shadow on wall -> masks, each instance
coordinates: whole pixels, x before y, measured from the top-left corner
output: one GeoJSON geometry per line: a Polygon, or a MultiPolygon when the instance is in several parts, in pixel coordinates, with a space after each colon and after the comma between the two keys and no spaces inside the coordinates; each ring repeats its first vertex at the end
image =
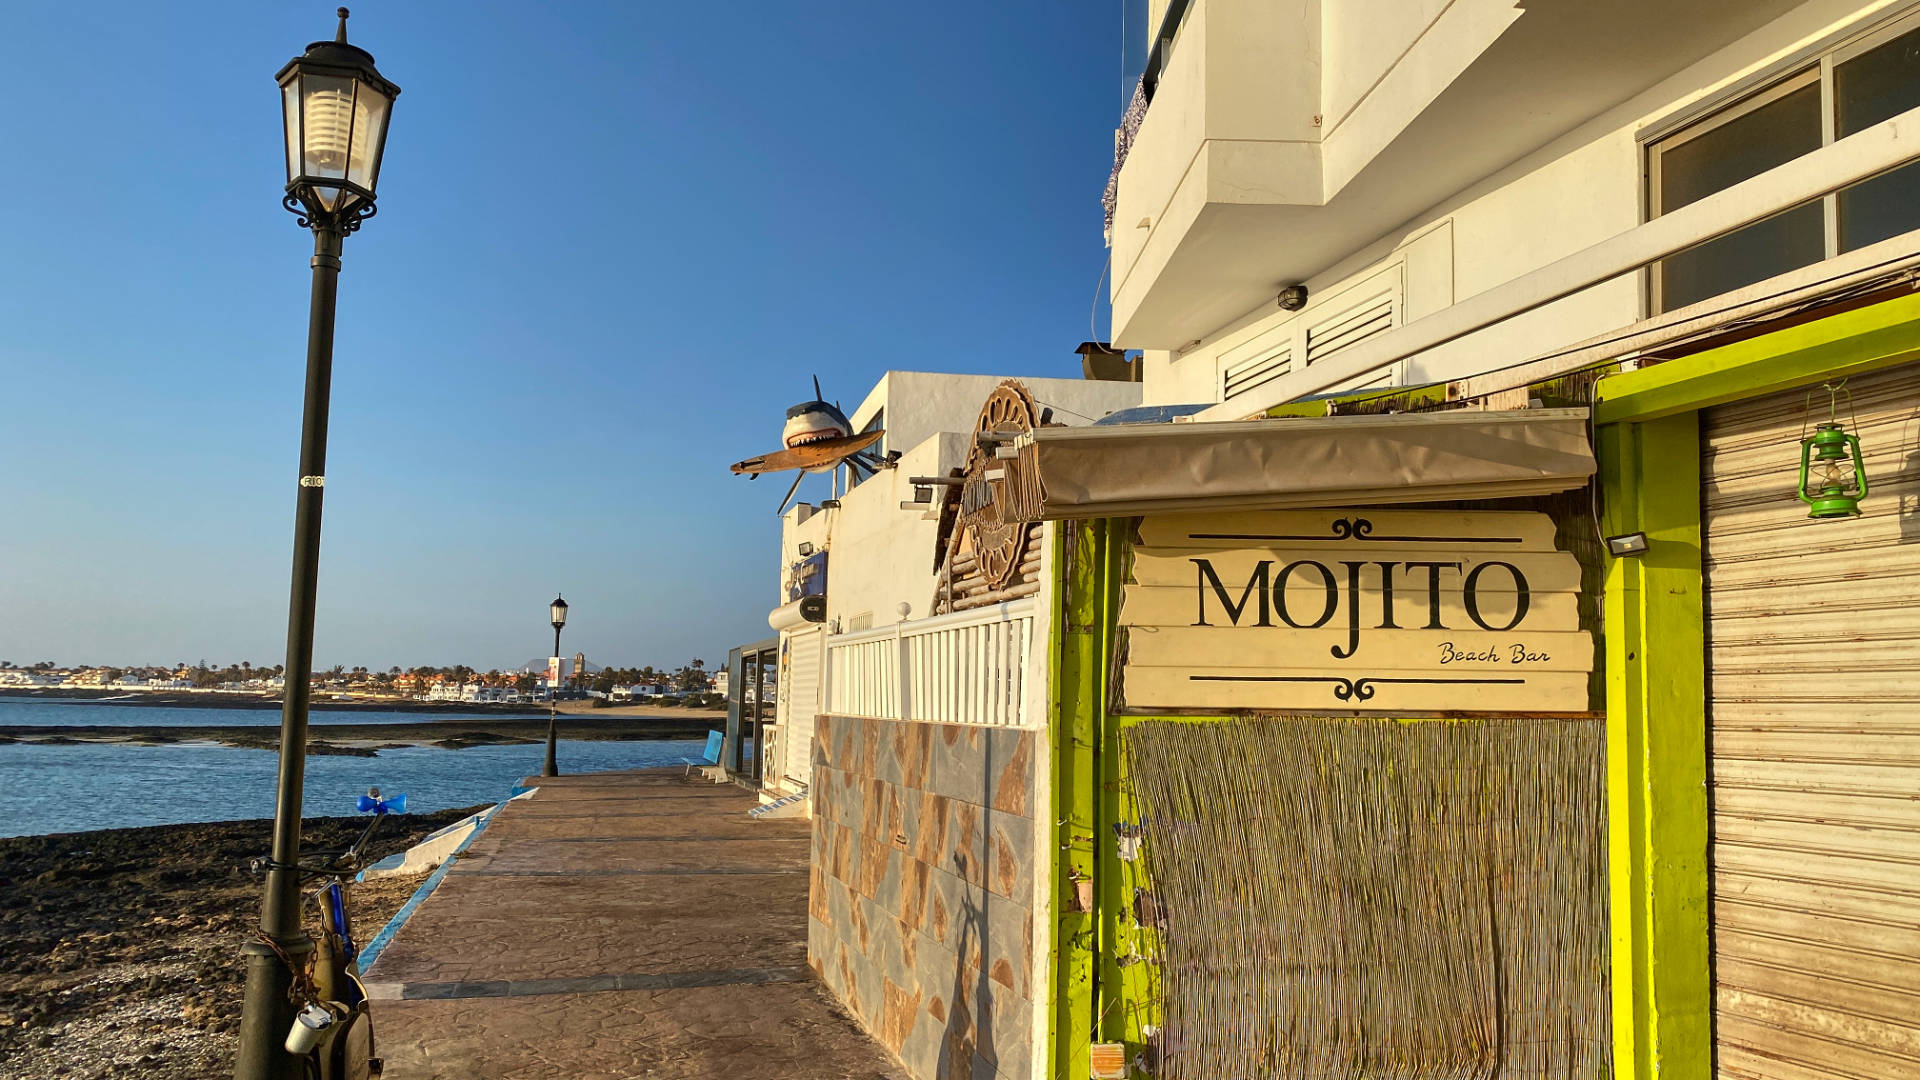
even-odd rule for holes
{"type": "MultiPolygon", "coordinates": [[[[944,1051],[937,1074],[938,1080],[971,1080],[981,1048],[985,1048],[988,1060],[996,1058],[990,1002],[993,993],[987,973],[987,928],[985,910],[974,901],[972,892],[963,890],[959,924],[960,935],[955,944],[956,962],[950,1001],[949,1017],[943,1038],[944,1051]],[[981,960],[972,964],[970,958],[976,951],[981,960]],[[973,994],[967,993],[969,981],[973,984],[973,994]]],[[[967,878],[968,858],[965,854],[955,854],[955,871],[963,880],[967,878]]]]}
{"type": "MultiPolygon", "coordinates": [[[[996,992],[989,973],[993,955],[986,906],[991,893],[984,886],[977,892],[964,883],[989,881],[987,861],[966,850],[955,850],[951,855],[953,872],[962,883],[957,921],[958,936],[954,942],[955,962],[948,1020],[943,1037],[943,1049],[935,1080],[973,1080],[983,1062],[996,1076],[1002,1053],[997,1043],[994,1020],[996,992]]],[[[969,801],[984,808],[995,804],[995,779],[1002,764],[994,752],[996,744],[991,738],[981,740],[979,791],[968,791],[969,801]]],[[[940,739],[931,740],[937,754],[940,739]]],[[[983,814],[981,829],[989,835],[983,814]]],[[[992,850],[990,839],[982,849],[992,850]]]]}
{"type": "Polygon", "coordinates": [[[1032,894],[1036,869],[1033,780],[1036,733],[1026,730],[832,716],[820,717],[815,752],[814,883],[809,902],[809,962],[848,1009],[919,1080],[1026,1080],[1036,1053],[1031,990],[1035,931],[1032,894]]]}

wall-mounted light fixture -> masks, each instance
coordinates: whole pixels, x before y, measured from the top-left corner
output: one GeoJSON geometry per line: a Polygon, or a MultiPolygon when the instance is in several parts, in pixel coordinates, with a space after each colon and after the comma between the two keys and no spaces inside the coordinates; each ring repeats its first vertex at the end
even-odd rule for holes
{"type": "Polygon", "coordinates": [[[802,557],[811,556],[814,552],[815,548],[812,542],[800,542],[797,548],[798,554],[802,557]]]}
{"type": "Polygon", "coordinates": [[[1650,546],[1645,532],[1634,532],[1605,538],[1605,544],[1610,554],[1617,558],[1637,556],[1646,553],[1650,546]]]}

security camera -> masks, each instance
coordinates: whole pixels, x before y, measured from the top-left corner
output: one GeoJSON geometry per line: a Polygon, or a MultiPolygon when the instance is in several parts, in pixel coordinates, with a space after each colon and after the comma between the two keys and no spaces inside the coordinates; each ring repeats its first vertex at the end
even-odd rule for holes
{"type": "Polygon", "coordinates": [[[1298,311],[1306,306],[1309,293],[1308,288],[1303,284],[1293,284],[1280,291],[1277,298],[1280,309],[1287,311],[1298,311]]]}

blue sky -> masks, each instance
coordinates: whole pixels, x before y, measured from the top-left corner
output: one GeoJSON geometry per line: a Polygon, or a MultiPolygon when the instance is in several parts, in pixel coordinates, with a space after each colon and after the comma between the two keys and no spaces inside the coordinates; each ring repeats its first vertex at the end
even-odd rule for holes
{"type": "MultiPolygon", "coordinates": [[[[349,33],[403,89],[391,127],[377,217],[346,243],[340,297],[316,664],[509,666],[547,651],[546,603],[561,589],[574,607],[564,645],[602,663],[719,663],[728,645],[761,636],[777,590],[777,476],[749,485],[725,466],[776,445],[784,407],[808,395],[810,374],[850,407],[886,368],[1074,376],[1103,262],[1099,202],[1122,98],[1119,3],[401,3],[360,0],[349,33]]],[[[6,257],[0,260],[0,658],[17,662],[280,662],[284,640],[311,240],[277,204],[284,179],[275,70],[333,25],[332,4],[43,3],[10,6],[0,145],[8,146],[6,257]]]]}

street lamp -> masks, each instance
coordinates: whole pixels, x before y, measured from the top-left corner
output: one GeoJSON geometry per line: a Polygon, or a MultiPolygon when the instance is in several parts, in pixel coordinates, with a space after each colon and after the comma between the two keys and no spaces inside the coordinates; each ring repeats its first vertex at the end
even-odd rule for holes
{"type": "Polygon", "coordinates": [[[554,636],[553,661],[550,665],[549,692],[550,710],[545,759],[542,772],[542,777],[557,777],[557,726],[555,697],[559,675],[560,636],[566,620],[567,605],[562,597],[557,596],[550,606],[550,613],[554,636]]]}
{"type": "Polygon", "coordinates": [[[372,55],[346,42],[347,9],[340,8],[336,39],[313,43],[280,71],[288,182],[282,204],[314,233],[309,330],[275,818],[258,942],[245,945],[247,976],[235,1076],[239,1080],[300,1080],[305,1074],[302,1060],[285,1049],[284,1042],[293,1023],[297,1005],[289,993],[298,967],[303,973],[314,948],[300,926],[300,852],[305,753],[312,668],[312,641],[318,569],[337,283],[343,239],[373,214],[388,117],[400,89],[377,73],[372,55]]]}

